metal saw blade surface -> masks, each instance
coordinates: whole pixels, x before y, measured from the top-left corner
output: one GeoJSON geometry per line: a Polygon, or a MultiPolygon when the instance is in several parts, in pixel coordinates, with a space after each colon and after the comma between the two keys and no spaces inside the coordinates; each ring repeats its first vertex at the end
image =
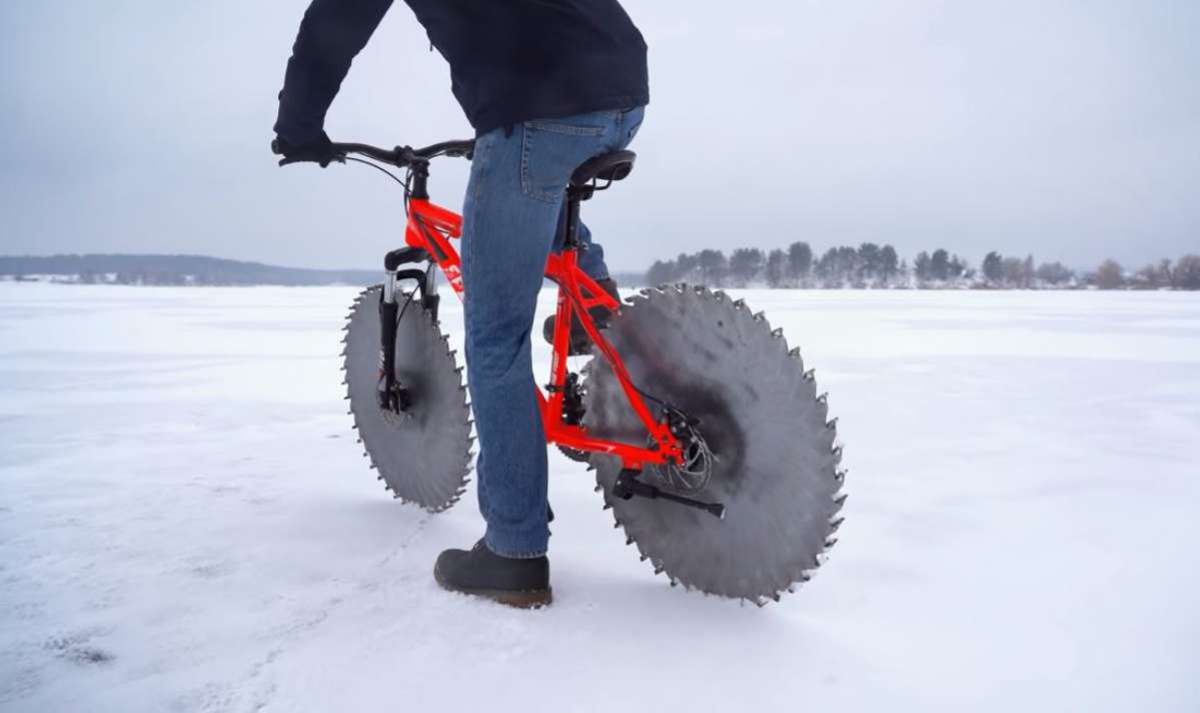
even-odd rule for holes
{"type": "Polygon", "coordinates": [[[376,402],[380,368],[381,334],[379,311],[381,288],[377,286],[366,290],[355,299],[346,330],[344,364],[351,412],[364,449],[388,489],[398,498],[435,512],[453,505],[462,494],[470,472],[472,438],[470,415],[460,369],[446,339],[428,311],[415,301],[403,305],[396,336],[395,377],[411,394],[412,406],[400,416],[380,408],[376,402]]]}
{"type": "MultiPolygon", "coordinates": [[[[597,481],[615,518],[644,557],[674,582],[712,594],[762,603],[808,579],[833,541],[843,500],[834,425],[826,421],[827,407],[795,349],[790,352],[779,331],[772,331],[765,319],[719,292],[681,286],[648,290],[628,301],[606,331],[638,389],[701,420],[698,429],[715,455],[711,478],[702,491],[687,496],[727,506],[724,520],[702,511],[661,500],[613,498],[610,491],[622,465],[618,457],[594,454],[597,481]]],[[[647,435],[607,362],[598,355],[588,365],[584,423],[592,435],[645,446],[647,435]]],[[[662,488],[666,483],[649,468],[639,477],[662,488]]]]}

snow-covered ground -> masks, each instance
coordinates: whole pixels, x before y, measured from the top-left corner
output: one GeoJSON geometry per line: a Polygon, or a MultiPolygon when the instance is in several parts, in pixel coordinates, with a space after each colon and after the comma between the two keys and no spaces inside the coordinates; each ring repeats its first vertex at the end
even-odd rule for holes
{"type": "MultiPolygon", "coordinates": [[[[89,287],[0,284],[0,711],[591,711],[671,710],[722,711],[1200,711],[1200,296],[1186,293],[750,292],[742,295],[802,348],[841,423],[850,496],[840,542],[812,584],[763,610],[672,589],[625,546],[582,467],[553,454],[551,492],[557,514],[551,551],[556,604],[540,612],[515,611],[441,592],[429,574],[440,549],[471,544],[482,529],[472,498],[436,517],[390,501],[356,448],[338,382],[338,328],[352,289],[200,289],[89,287]]],[[[448,303],[445,321],[460,339],[461,315],[448,303]]]]}

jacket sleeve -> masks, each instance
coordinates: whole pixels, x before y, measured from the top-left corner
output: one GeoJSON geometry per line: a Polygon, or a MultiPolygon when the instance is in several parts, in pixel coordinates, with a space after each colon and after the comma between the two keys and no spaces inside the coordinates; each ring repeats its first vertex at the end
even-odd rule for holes
{"type": "Polygon", "coordinates": [[[314,0],[305,13],[286,69],[284,85],[279,95],[279,110],[274,130],[279,137],[290,143],[298,145],[310,142],[321,135],[326,114],[355,56],[362,50],[394,0],[314,0]]]}

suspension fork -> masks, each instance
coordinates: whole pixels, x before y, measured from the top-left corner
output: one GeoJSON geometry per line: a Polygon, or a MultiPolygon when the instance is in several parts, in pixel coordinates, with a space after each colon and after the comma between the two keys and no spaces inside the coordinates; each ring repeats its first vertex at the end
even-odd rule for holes
{"type": "Polygon", "coordinates": [[[414,268],[400,269],[402,265],[429,261],[429,254],[422,248],[405,247],[388,253],[385,257],[385,273],[379,308],[381,344],[380,361],[381,382],[378,394],[380,407],[390,410],[403,409],[407,401],[402,387],[396,383],[395,370],[396,336],[401,307],[397,298],[401,292],[399,284],[402,280],[411,279],[417,282],[422,307],[430,311],[436,321],[439,299],[436,290],[436,265],[430,262],[425,270],[414,268]]]}

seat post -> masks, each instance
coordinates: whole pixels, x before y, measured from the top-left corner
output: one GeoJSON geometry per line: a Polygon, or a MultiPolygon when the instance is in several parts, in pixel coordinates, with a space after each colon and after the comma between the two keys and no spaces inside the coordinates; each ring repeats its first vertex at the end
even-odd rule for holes
{"type": "Polygon", "coordinates": [[[580,217],[580,205],[584,197],[584,191],[572,185],[567,190],[566,223],[566,229],[564,243],[565,249],[580,250],[587,248],[579,239],[580,217]]]}

